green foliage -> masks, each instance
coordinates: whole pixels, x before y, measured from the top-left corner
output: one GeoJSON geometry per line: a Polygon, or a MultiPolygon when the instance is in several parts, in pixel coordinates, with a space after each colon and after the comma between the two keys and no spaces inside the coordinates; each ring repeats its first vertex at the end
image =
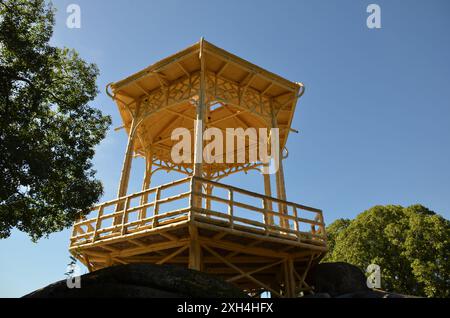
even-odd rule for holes
{"type": "Polygon", "coordinates": [[[381,268],[381,276],[382,288],[386,291],[431,297],[450,297],[450,222],[439,215],[420,205],[414,205],[406,208],[399,206],[387,205],[389,206],[376,206],[360,214],[353,220],[338,219],[327,228],[330,250],[324,261],[331,262],[344,261],[358,266],[364,271],[369,264],[378,264],[381,268]]]}
{"type": "Polygon", "coordinates": [[[98,75],[97,67],[82,60],[75,51],[57,48],[49,45],[54,23],[54,9],[43,0],[9,0],[0,2],[0,184],[0,238],[7,238],[14,227],[29,234],[33,240],[70,226],[80,211],[90,206],[99,199],[103,191],[101,183],[97,180],[91,163],[94,153],[94,148],[104,137],[112,119],[87,104],[98,94],[95,81],[98,75]]]}

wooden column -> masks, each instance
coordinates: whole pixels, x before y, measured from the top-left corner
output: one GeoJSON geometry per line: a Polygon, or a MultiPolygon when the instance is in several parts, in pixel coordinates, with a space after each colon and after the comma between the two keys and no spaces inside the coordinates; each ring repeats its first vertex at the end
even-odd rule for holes
{"type": "Polygon", "coordinates": [[[201,269],[201,249],[200,244],[198,238],[198,231],[196,227],[190,224],[189,229],[190,236],[189,247],[189,266],[188,264],[189,269],[192,269],[200,271],[201,269]]]}
{"type": "MultiPolygon", "coordinates": [[[[133,156],[133,152],[135,137],[135,133],[137,121],[137,117],[139,109],[139,103],[137,109],[134,115],[135,116],[132,121],[129,133],[124,159],[121,172],[117,197],[119,198],[125,196],[127,193],[130,175],[132,164],[133,156]]],[[[116,225],[122,223],[122,217],[117,215],[114,219],[113,225],[116,225]]],[[[124,201],[122,201],[117,204],[115,211],[120,211],[124,209],[124,201]]]]}
{"type": "MultiPolygon", "coordinates": [[[[201,66],[200,73],[200,85],[199,98],[197,103],[196,112],[195,132],[194,149],[194,166],[193,173],[195,177],[202,177],[203,167],[203,137],[205,114],[206,107],[205,84],[206,79],[205,76],[205,62],[203,50],[203,37],[200,42],[199,58],[201,66]]],[[[194,205],[196,207],[201,207],[202,201],[200,196],[195,196],[194,205]]],[[[202,192],[202,186],[200,182],[195,183],[194,191],[198,193],[202,192]]]]}
{"type": "MultiPolygon", "coordinates": [[[[270,151],[279,151],[279,158],[278,169],[276,172],[276,180],[277,194],[277,198],[286,201],[286,196],[285,183],[283,165],[282,160],[282,148],[276,149],[270,151]]],[[[278,128],[278,125],[276,116],[272,108],[272,128],[278,128]]],[[[278,204],[280,214],[287,214],[287,208],[285,204],[278,204]]],[[[289,222],[283,219],[279,221],[282,227],[289,228],[289,222]]]]}
{"type": "MultiPolygon", "coordinates": [[[[142,187],[142,191],[149,189],[151,181],[152,174],[153,154],[151,147],[150,147],[146,153],[145,162],[145,168],[143,182],[142,187]]],[[[147,208],[143,208],[140,212],[139,214],[139,218],[140,220],[147,217],[146,216],[147,208]]],[[[142,205],[148,203],[148,194],[144,194],[141,198],[140,205],[142,205]]]]}
{"type": "Polygon", "coordinates": [[[296,293],[295,291],[296,287],[295,285],[294,268],[294,264],[292,258],[288,258],[284,263],[285,286],[285,296],[291,298],[296,297],[296,293]]]}
{"type": "Polygon", "coordinates": [[[128,187],[131,168],[132,164],[135,135],[135,132],[139,114],[140,102],[137,103],[136,111],[132,115],[133,117],[129,133],[127,145],[120,178],[118,193],[118,197],[122,197],[126,195],[128,187]]]}
{"type": "Polygon", "coordinates": [[[135,122],[134,118],[131,125],[130,133],[128,137],[127,145],[123,163],[121,173],[118,191],[117,198],[122,197],[126,195],[128,187],[130,174],[132,163],[133,155],[134,139],[135,139],[132,133],[135,127],[135,122]]]}
{"type": "MultiPolygon", "coordinates": [[[[122,169],[120,175],[119,188],[117,192],[117,197],[120,198],[126,195],[128,190],[128,184],[130,180],[131,165],[133,160],[133,153],[134,143],[136,131],[136,124],[137,126],[140,104],[140,102],[136,102],[136,111],[132,114],[133,118],[131,122],[130,132],[129,132],[127,144],[127,148],[125,151],[125,156],[123,160],[122,169]]],[[[113,225],[120,224],[124,220],[122,216],[119,215],[114,218],[113,225]]],[[[125,207],[125,203],[126,202],[122,201],[118,203],[117,202],[116,211],[122,211],[125,207]]]]}
{"type": "MultiPolygon", "coordinates": [[[[276,174],[277,192],[277,197],[282,200],[286,202],[286,195],[285,184],[283,167],[281,155],[280,153],[280,159],[278,172],[277,170],[276,174]]],[[[286,215],[287,213],[287,206],[283,203],[279,204],[279,212],[282,214],[286,215]]],[[[289,228],[289,224],[288,220],[284,219],[283,218],[280,222],[281,227],[289,228]]]]}

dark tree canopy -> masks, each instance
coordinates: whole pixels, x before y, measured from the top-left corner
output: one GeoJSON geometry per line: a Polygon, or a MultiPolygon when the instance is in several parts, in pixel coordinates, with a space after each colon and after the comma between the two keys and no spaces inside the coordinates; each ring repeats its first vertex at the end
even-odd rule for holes
{"type": "Polygon", "coordinates": [[[49,42],[52,35],[54,22],[54,9],[43,0],[1,0],[0,5],[0,238],[9,237],[12,228],[16,228],[29,234],[35,240],[69,226],[80,212],[98,201],[103,191],[101,183],[95,179],[91,161],[94,155],[94,147],[104,138],[111,121],[109,117],[89,105],[98,93],[96,83],[98,72],[97,67],[82,60],[75,51],[51,46],[49,42]]]}
{"type": "Polygon", "coordinates": [[[399,206],[387,205],[389,206],[376,206],[360,214],[353,220],[338,219],[327,228],[329,240],[330,251],[324,260],[333,262],[340,261],[347,262],[359,266],[363,271],[371,264],[378,264],[381,269],[381,279],[382,289],[392,292],[431,297],[450,297],[450,221],[420,205],[414,205],[406,208],[399,206]]]}

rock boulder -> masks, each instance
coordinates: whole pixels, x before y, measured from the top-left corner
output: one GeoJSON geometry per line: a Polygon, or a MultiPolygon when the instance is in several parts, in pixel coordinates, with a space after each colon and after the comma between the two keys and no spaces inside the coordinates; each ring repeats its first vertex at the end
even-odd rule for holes
{"type": "Polygon", "coordinates": [[[222,280],[204,273],[180,267],[168,265],[138,264],[129,264],[110,267],[86,274],[81,276],[81,288],[68,288],[66,280],[60,281],[26,295],[23,297],[30,298],[104,298],[109,297],[132,298],[154,298],[195,297],[193,298],[210,297],[220,298],[227,297],[238,298],[249,297],[234,286],[222,280]]]}

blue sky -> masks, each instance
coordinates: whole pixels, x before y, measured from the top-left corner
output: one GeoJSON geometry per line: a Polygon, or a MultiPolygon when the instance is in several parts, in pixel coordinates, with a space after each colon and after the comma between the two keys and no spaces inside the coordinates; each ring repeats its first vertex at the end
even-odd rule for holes
{"type": "MultiPolygon", "coordinates": [[[[77,49],[83,58],[98,65],[101,73],[98,83],[100,93],[94,104],[113,118],[113,125],[105,140],[97,148],[95,168],[105,187],[104,200],[115,197],[127,137],[123,131],[115,132],[111,129],[122,125],[115,105],[104,93],[105,84],[120,79],[196,42],[203,36],[212,43],[293,81],[302,81],[306,87],[306,92],[299,102],[293,124],[300,134],[291,134],[287,145],[291,155],[284,164],[288,200],[321,208],[328,224],[337,218],[351,218],[376,204],[393,204],[408,205],[420,203],[450,219],[450,39],[448,35],[450,28],[450,1],[357,1],[353,0],[339,1],[127,1],[73,0],[53,2],[58,9],[53,44],[77,49]],[[366,8],[372,2],[381,6],[382,29],[372,30],[366,27],[366,8]],[[82,29],[67,29],[65,22],[67,17],[66,8],[72,2],[81,6],[82,29]]],[[[63,278],[69,258],[67,250],[70,232],[66,230],[34,244],[22,233],[14,231],[10,238],[0,241],[0,297],[16,297],[63,278]]],[[[236,175],[222,181],[263,193],[261,175],[251,173],[247,175],[236,175]]],[[[135,160],[129,191],[137,191],[141,187],[143,160],[135,160]]],[[[153,184],[165,182],[170,176],[161,172],[153,178],[153,184]]]]}

